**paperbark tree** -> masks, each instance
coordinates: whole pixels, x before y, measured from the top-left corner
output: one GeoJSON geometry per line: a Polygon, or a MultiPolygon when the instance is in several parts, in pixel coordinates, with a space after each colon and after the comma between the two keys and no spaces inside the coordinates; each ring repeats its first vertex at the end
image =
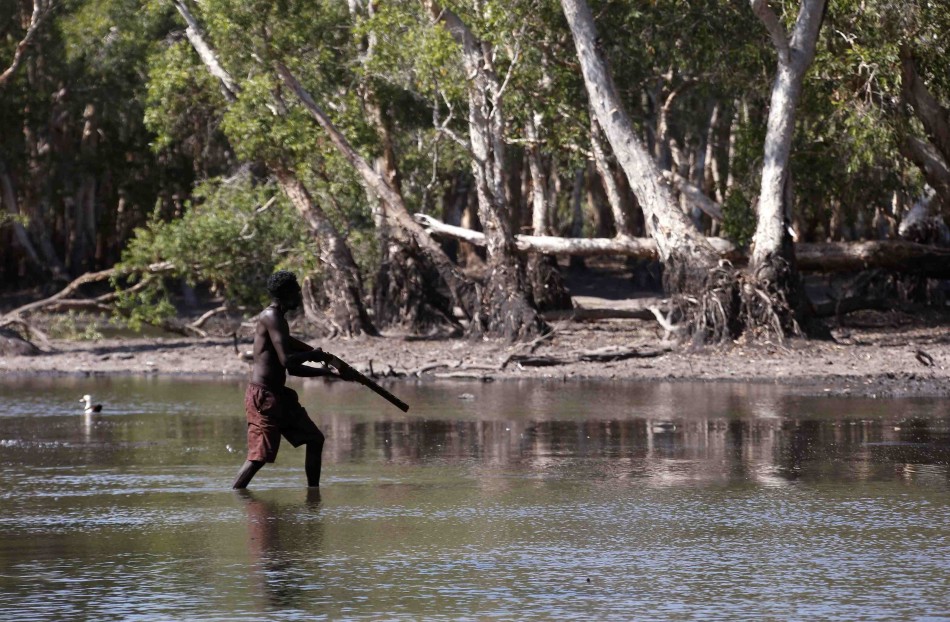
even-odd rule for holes
{"type": "MultiPolygon", "coordinates": [[[[591,110],[590,131],[591,147],[596,168],[601,180],[613,217],[617,237],[632,237],[632,228],[629,217],[624,210],[618,186],[608,161],[601,136],[601,129],[595,114],[591,110]]],[[[544,234],[534,233],[538,235],[544,234]]]]}
{"type": "MultiPolygon", "coordinates": [[[[347,335],[378,335],[378,331],[370,319],[363,301],[363,290],[359,269],[345,240],[289,166],[270,162],[270,167],[274,172],[281,188],[308,226],[321,251],[321,262],[324,267],[324,294],[328,303],[328,314],[330,323],[335,329],[347,335]]],[[[205,39],[197,21],[183,2],[176,0],[175,6],[187,24],[186,35],[209,72],[218,79],[223,93],[229,102],[234,102],[240,94],[240,85],[221,64],[217,55],[205,39]]],[[[282,112],[284,107],[282,102],[276,101],[275,110],[282,112]]]]}
{"type": "Polygon", "coordinates": [[[785,211],[789,195],[788,166],[795,116],[804,74],[813,58],[825,0],[804,0],[790,41],[775,15],[763,0],[752,0],[753,9],[767,26],[779,55],[779,72],[774,85],[768,125],[755,246],[749,270],[746,274],[720,262],[715,252],[676,206],[669,189],[662,181],[662,173],[634,132],[596,45],[597,38],[590,9],[584,0],[561,0],[561,4],[573,35],[592,107],[640,203],[650,233],[664,266],[664,283],[669,294],[687,294],[682,310],[687,333],[702,341],[723,340],[744,332],[752,336],[763,333],[780,338],[799,331],[793,310],[803,312],[796,297],[799,285],[785,211]]]}
{"type": "Polygon", "coordinates": [[[434,322],[434,314],[443,316],[444,320],[452,321],[452,304],[473,321],[471,328],[479,323],[478,291],[473,282],[463,275],[439,246],[410,215],[399,192],[359,154],[285,64],[277,60],[274,67],[277,74],[289,90],[293,92],[307,111],[326,133],[335,147],[358,173],[368,189],[386,205],[386,218],[394,226],[389,241],[400,246],[398,250],[387,253],[394,260],[388,275],[393,281],[388,287],[397,289],[402,292],[399,302],[399,316],[417,326],[434,322]],[[438,291],[443,284],[448,291],[448,299],[440,301],[438,291]]]}
{"type": "MultiPolygon", "coordinates": [[[[542,117],[541,113],[533,112],[529,116],[525,125],[525,135],[528,142],[526,156],[531,182],[531,191],[530,195],[532,231],[534,235],[547,235],[550,228],[550,194],[547,189],[547,182],[542,154],[540,128],[542,117]]],[[[526,263],[527,276],[535,306],[539,311],[572,309],[573,304],[559,269],[556,256],[537,253],[528,255],[526,263]]]]}
{"type": "Polygon", "coordinates": [[[33,7],[29,22],[23,37],[15,47],[14,55],[9,66],[0,73],[0,90],[4,87],[13,77],[25,59],[30,46],[37,35],[41,25],[54,10],[55,4],[47,0],[33,0],[33,7]]]}
{"type": "Polygon", "coordinates": [[[33,245],[25,228],[19,218],[20,214],[12,181],[6,169],[4,162],[0,158],[0,201],[5,207],[11,218],[16,239],[26,255],[32,267],[39,270],[43,269],[44,265],[33,245]]]}
{"type": "Polygon", "coordinates": [[[462,62],[467,78],[469,144],[472,152],[471,163],[478,200],[479,217],[486,232],[487,244],[488,271],[483,288],[481,307],[484,315],[478,324],[487,336],[500,337],[513,341],[534,337],[546,331],[547,327],[535,308],[528,289],[524,271],[514,246],[506,189],[504,82],[495,71],[493,47],[487,42],[479,40],[468,26],[453,12],[430,0],[423,1],[431,16],[445,27],[461,48],[462,62]]]}
{"type": "Polygon", "coordinates": [[[942,105],[917,70],[917,64],[912,49],[906,43],[901,49],[901,93],[903,101],[910,105],[916,118],[920,121],[927,136],[926,141],[916,136],[908,135],[901,146],[902,153],[919,167],[928,183],[935,191],[940,200],[936,203],[945,210],[950,208],[950,109],[942,105]]]}
{"type": "Polygon", "coordinates": [[[791,183],[789,162],[795,127],[796,111],[801,94],[804,77],[814,58],[816,44],[827,0],[802,0],[794,27],[789,37],[779,19],[766,0],[749,0],[753,11],[766,28],[777,53],[778,67],[772,90],[765,142],[760,194],[757,209],[757,221],[750,267],[755,285],[768,293],[768,301],[761,297],[747,296],[744,300],[752,317],[761,319],[767,324],[778,318],[785,333],[797,331],[797,320],[805,320],[800,280],[795,263],[794,248],[791,232],[791,183]]]}
{"type": "Polygon", "coordinates": [[[584,0],[561,0],[561,5],[573,35],[591,107],[643,211],[647,230],[656,244],[658,255],[664,266],[664,284],[667,292],[680,298],[684,303],[691,299],[700,301],[697,305],[684,304],[682,312],[689,331],[699,340],[724,340],[737,332],[737,287],[733,270],[720,266],[718,254],[677,206],[658,166],[633,128],[622,101],[597,47],[597,36],[592,13],[584,0]]]}

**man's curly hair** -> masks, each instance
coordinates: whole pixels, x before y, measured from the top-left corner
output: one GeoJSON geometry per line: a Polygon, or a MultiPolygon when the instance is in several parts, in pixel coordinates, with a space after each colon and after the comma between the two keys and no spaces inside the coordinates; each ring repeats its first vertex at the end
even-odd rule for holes
{"type": "Polygon", "coordinates": [[[294,273],[286,270],[279,270],[273,274],[268,278],[266,287],[270,295],[274,298],[280,298],[289,293],[300,288],[294,273]]]}

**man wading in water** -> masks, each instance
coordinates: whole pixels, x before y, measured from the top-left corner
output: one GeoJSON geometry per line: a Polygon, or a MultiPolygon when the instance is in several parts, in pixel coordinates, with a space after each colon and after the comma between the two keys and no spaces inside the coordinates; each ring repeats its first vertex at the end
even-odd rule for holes
{"type": "Polygon", "coordinates": [[[269,277],[267,287],[273,301],[258,317],[253,347],[253,371],[245,396],[247,423],[248,455],[233,484],[233,489],[244,489],[265,463],[274,463],[282,435],[295,447],[306,444],[305,470],[309,487],[319,487],[323,447],[325,438],[299,402],[297,393],[285,386],[287,374],[302,377],[334,376],[346,380],[355,380],[349,373],[336,374],[329,368],[319,368],[303,365],[308,361],[323,361],[326,355],[321,349],[312,347],[290,335],[285,313],[299,309],[302,303],[301,289],[293,273],[281,270],[269,277]]]}

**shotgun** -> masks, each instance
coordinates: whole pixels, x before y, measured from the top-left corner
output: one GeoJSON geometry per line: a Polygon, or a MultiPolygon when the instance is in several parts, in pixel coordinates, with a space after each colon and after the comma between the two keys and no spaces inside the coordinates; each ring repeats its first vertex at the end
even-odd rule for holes
{"type": "Polygon", "coordinates": [[[360,372],[338,357],[328,352],[317,349],[314,353],[312,360],[320,361],[334,368],[344,378],[360,383],[373,391],[404,412],[408,412],[409,406],[394,395],[360,372]]]}

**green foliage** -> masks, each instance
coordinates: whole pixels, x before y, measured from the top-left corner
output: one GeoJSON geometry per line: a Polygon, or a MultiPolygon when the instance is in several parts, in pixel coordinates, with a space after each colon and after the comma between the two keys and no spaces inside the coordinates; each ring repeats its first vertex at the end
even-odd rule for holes
{"type": "Polygon", "coordinates": [[[753,200],[754,194],[747,194],[747,190],[740,187],[733,190],[725,199],[722,207],[723,215],[722,227],[724,236],[731,240],[739,247],[745,247],[750,243],[754,235],[757,223],[753,200]]]}
{"type": "Polygon", "coordinates": [[[8,212],[0,212],[0,229],[8,224],[18,223],[26,228],[29,224],[29,219],[27,216],[20,214],[11,214],[8,212]]]}
{"type": "Polygon", "coordinates": [[[357,43],[372,39],[372,53],[367,55],[359,70],[363,76],[393,85],[403,90],[417,93],[429,101],[440,89],[451,102],[460,103],[464,101],[465,88],[459,47],[448,31],[443,28],[434,28],[418,2],[402,2],[384,3],[371,17],[358,18],[353,28],[353,37],[357,43]]]}
{"type": "Polygon", "coordinates": [[[147,128],[156,135],[151,147],[158,151],[167,150],[177,143],[190,143],[199,148],[188,150],[195,155],[200,155],[202,146],[211,142],[210,136],[220,121],[221,112],[225,103],[215,79],[199,61],[195,52],[187,40],[181,40],[161,49],[150,57],[144,120],[147,128]]]}
{"type": "Polygon", "coordinates": [[[280,162],[287,158],[296,159],[306,156],[316,143],[316,128],[299,107],[295,107],[280,115],[272,113],[272,94],[275,88],[273,76],[263,74],[242,82],[242,88],[238,101],[228,107],[221,126],[241,160],[262,160],[268,162],[280,162]]]}
{"type": "Polygon", "coordinates": [[[101,341],[104,337],[98,321],[84,313],[80,313],[70,310],[67,314],[55,316],[47,331],[50,338],[83,341],[101,341]]]}
{"type": "MultiPolygon", "coordinates": [[[[467,139],[468,87],[457,42],[414,0],[367,4],[320,0],[206,0],[188,3],[221,62],[241,86],[237,103],[229,104],[185,37],[183,22],[168,0],[63,0],[29,52],[38,56],[24,66],[0,97],[0,155],[17,187],[19,204],[34,225],[46,224],[54,244],[74,238],[72,206],[84,175],[95,175],[101,235],[112,237],[118,221],[140,226],[156,204],[162,206],[123,252],[123,261],[141,272],[148,263],[167,258],[178,266],[171,278],[206,283],[234,304],[256,304],[259,291],[251,283],[278,264],[311,268],[315,258],[283,198],[261,215],[253,211],[278,191],[269,184],[207,182],[192,190],[195,181],[234,173],[241,161],[257,173],[278,167],[295,172],[347,239],[365,276],[372,274],[379,251],[371,206],[356,174],[272,71],[276,60],[286,63],[355,147],[372,162],[391,144],[398,162],[400,189],[410,211],[436,211],[460,178],[470,174],[471,153],[433,126],[451,117],[446,127],[463,142],[467,139]],[[95,148],[80,148],[88,109],[94,113],[95,148]],[[263,246],[237,243],[250,230],[263,246]],[[164,221],[179,206],[185,205],[181,220],[164,221]],[[379,109],[386,136],[373,117],[379,109]]],[[[886,204],[893,194],[912,195],[921,187],[921,176],[897,148],[909,133],[924,134],[901,100],[900,52],[911,50],[924,80],[945,106],[950,102],[950,14],[945,0],[838,0],[828,5],[814,66],[808,73],[797,117],[792,169],[799,218],[822,220],[830,203],[853,215],[886,204]]],[[[742,109],[728,172],[734,183],[724,205],[724,233],[743,245],[752,233],[770,91],[776,68],[775,50],[747,3],[665,0],[591,0],[602,48],[631,117],[646,138],[654,135],[659,109],[673,91],[669,131],[685,154],[695,153],[704,142],[713,102],[721,106],[717,155],[725,162],[727,127],[737,107],[742,109]]],[[[587,161],[589,149],[587,96],[570,34],[556,0],[445,2],[491,50],[494,69],[506,84],[502,103],[510,164],[522,161],[526,123],[539,117],[543,158],[563,181],[587,161]]],[[[153,278],[143,289],[124,289],[123,305],[151,321],[174,312],[168,279],[153,278]]],[[[0,0],[0,59],[12,58],[30,2],[0,0]]],[[[771,2],[789,27],[799,4],[771,2]]],[[[567,192],[558,196],[565,221],[569,216],[567,192]]],[[[106,255],[113,260],[124,240],[115,240],[106,255]]]]}
{"type": "Polygon", "coordinates": [[[191,285],[205,284],[228,304],[239,306],[260,304],[266,300],[265,280],[275,270],[283,266],[305,274],[316,270],[316,261],[310,239],[295,214],[272,184],[253,184],[246,176],[233,180],[213,180],[198,186],[183,216],[170,222],[154,220],[146,227],[138,229],[124,253],[120,267],[136,275],[122,290],[119,306],[121,313],[128,315],[133,327],[145,323],[155,323],[174,314],[169,282],[182,279],[191,285]],[[148,266],[161,260],[174,264],[172,273],[162,278],[149,277],[148,266]],[[134,284],[143,278],[148,281],[144,288],[135,288],[134,284]]]}

